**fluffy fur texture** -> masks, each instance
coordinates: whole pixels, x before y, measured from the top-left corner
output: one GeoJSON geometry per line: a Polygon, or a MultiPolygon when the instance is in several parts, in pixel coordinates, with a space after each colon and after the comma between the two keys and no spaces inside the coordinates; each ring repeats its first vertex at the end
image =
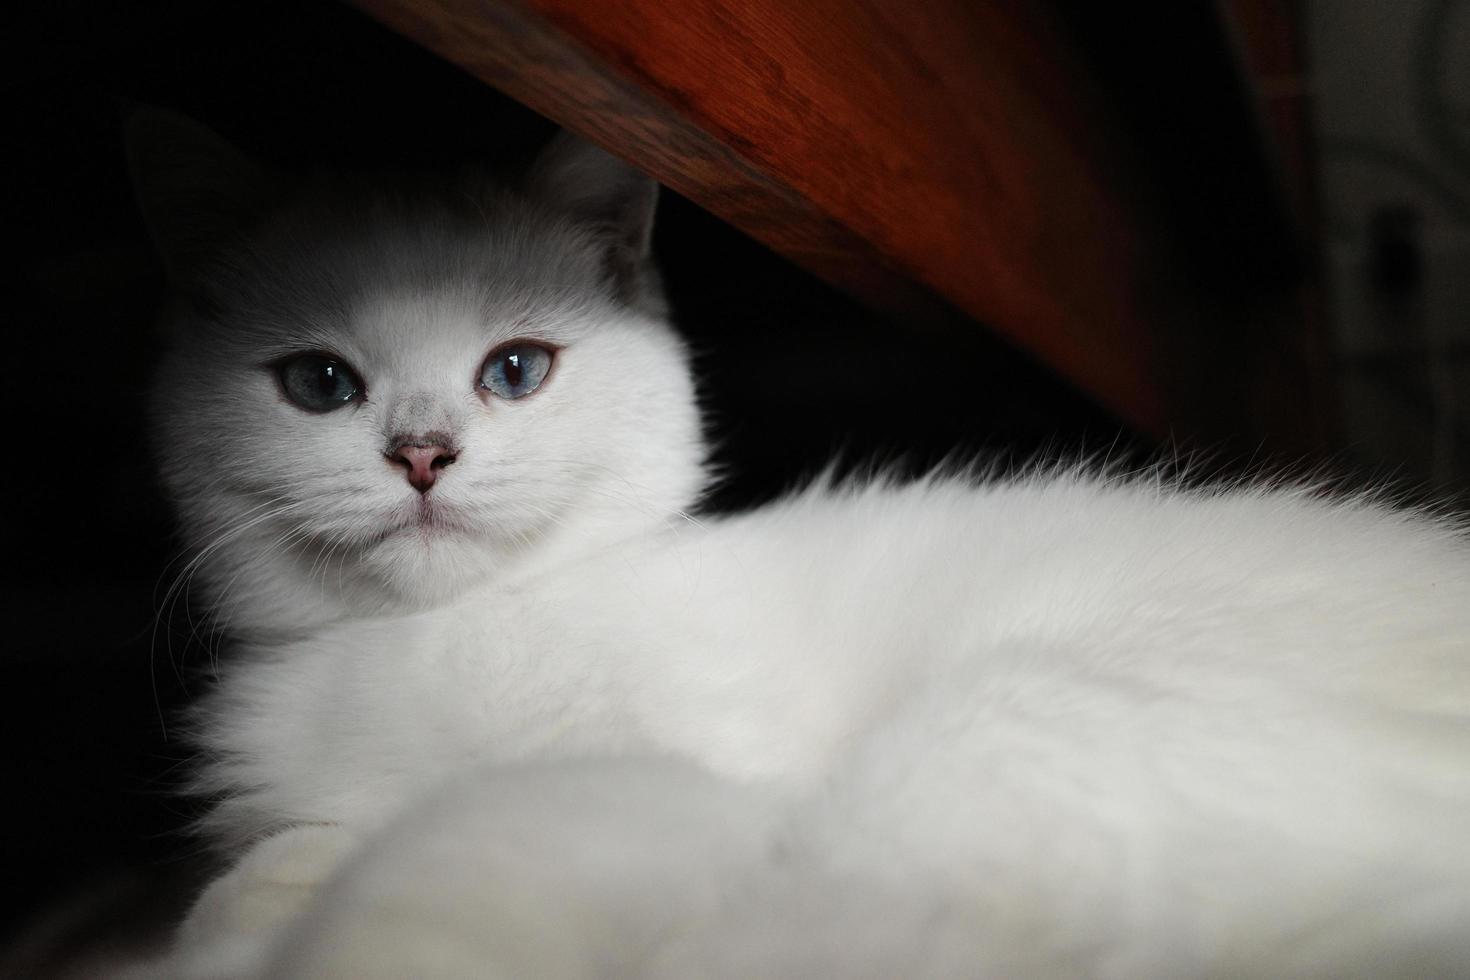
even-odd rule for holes
{"type": "Polygon", "coordinates": [[[244,855],[202,898],[167,969],[187,976],[1331,976],[1463,973],[1470,954],[1470,547],[1447,521],[1288,488],[1195,490],[1071,471],[998,482],[939,477],[907,485],[817,486],[744,516],[689,518],[704,479],[702,442],[684,350],[666,323],[646,251],[654,188],[594,149],[558,140],[522,189],[341,205],[322,191],[280,208],[245,161],[184,122],[151,116],[134,142],[141,192],[186,298],[158,384],[158,452],[213,611],[232,640],[195,730],[205,760],[199,786],[219,799],[207,829],[244,855]],[[270,365],[305,350],[332,352],[358,370],[367,398],[327,414],[307,414],[284,399],[270,365]],[[475,388],[485,354],[513,337],[556,346],[553,374],[532,396],[507,402],[475,388]],[[412,487],[384,447],[425,430],[447,435],[458,454],[426,495],[412,487]]]}

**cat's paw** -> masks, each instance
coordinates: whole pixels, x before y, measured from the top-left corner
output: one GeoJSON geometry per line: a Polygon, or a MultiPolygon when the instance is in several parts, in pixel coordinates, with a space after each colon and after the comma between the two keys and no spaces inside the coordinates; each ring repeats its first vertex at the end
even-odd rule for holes
{"type": "Polygon", "coordinates": [[[169,976],[218,980],[256,976],[285,925],[297,918],[357,842],[355,836],[335,824],[311,824],[291,828],[258,842],[229,870],[205,888],[179,930],[170,961],[169,976]]]}

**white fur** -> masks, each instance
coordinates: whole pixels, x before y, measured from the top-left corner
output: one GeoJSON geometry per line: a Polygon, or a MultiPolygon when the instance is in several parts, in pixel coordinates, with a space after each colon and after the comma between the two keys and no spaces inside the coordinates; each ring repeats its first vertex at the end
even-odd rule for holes
{"type": "Polygon", "coordinates": [[[209,894],[172,967],[183,975],[298,976],[1332,976],[1462,972],[1470,957],[1470,547],[1451,524],[1360,500],[1330,501],[1303,490],[1197,490],[1069,472],[985,484],[956,476],[903,485],[817,486],[751,514],[695,520],[684,515],[703,479],[698,424],[683,350],[651,304],[629,304],[598,285],[597,240],[550,203],[507,198],[473,231],[410,210],[384,214],[324,245],[310,223],[268,225],[251,256],[275,256],[215,324],[188,324],[160,382],[161,451],[207,590],[235,641],[220,665],[220,689],[195,721],[218,840],[257,849],[209,894]],[[308,336],[350,359],[369,384],[365,405],[310,417],[281,400],[259,364],[308,336]],[[381,453],[384,437],[423,425],[451,429],[464,448],[431,493],[444,526],[409,523],[419,496],[381,453]],[[483,401],[471,388],[480,360],[499,340],[526,335],[563,347],[545,389],[518,403],[483,401]],[[298,872],[319,895],[260,926],[259,900],[298,872]],[[315,317],[299,296],[332,297],[315,317]]]}

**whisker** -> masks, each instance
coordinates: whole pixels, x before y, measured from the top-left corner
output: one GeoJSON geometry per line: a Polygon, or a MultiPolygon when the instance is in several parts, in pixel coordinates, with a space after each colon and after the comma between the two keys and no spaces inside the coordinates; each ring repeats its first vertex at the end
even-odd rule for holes
{"type": "Polygon", "coordinates": [[[165,651],[176,678],[181,684],[184,680],[180,660],[175,656],[172,629],[165,627],[181,602],[185,602],[191,639],[203,642],[198,633],[198,626],[188,612],[187,603],[193,579],[208,560],[224,546],[261,524],[290,512],[297,505],[275,498],[257,503],[216,530],[210,541],[194,553],[178,572],[158,603],[150,639],[150,685],[153,690],[161,728],[167,738],[167,727],[158,690],[157,666],[159,632],[164,632],[165,651]]]}

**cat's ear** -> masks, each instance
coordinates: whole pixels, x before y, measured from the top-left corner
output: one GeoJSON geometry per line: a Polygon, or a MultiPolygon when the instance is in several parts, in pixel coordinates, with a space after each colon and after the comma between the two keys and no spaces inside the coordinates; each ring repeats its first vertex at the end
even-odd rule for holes
{"type": "Polygon", "coordinates": [[[132,110],[126,121],[126,149],[135,192],[148,227],[172,277],[178,285],[188,285],[211,255],[246,228],[273,196],[273,182],[265,172],[218,135],[193,120],[168,110],[148,107],[132,110]]]}
{"type": "Polygon", "coordinates": [[[644,292],[653,273],[649,262],[654,214],[657,205],[658,183],[631,166],[589,143],[564,131],[558,134],[539,155],[531,171],[530,190],[535,198],[558,209],[597,231],[607,245],[607,268],[616,288],[626,299],[635,299],[644,292]]]}

